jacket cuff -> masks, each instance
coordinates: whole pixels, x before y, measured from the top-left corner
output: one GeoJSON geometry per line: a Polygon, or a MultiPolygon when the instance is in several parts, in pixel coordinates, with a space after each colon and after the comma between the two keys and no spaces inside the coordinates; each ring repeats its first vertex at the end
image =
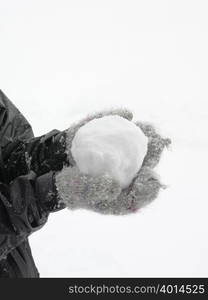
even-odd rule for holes
{"type": "Polygon", "coordinates": [[[56,187],[55,182],[55,172],[51,171],[41,176],[39,176],[36,180],[36,188],[37,198],[39,199],[40,203],[39,203],[42,209],[47,212],[54,212],[65,208],[66,206],[62,203],[60,201],[56,187]]]}

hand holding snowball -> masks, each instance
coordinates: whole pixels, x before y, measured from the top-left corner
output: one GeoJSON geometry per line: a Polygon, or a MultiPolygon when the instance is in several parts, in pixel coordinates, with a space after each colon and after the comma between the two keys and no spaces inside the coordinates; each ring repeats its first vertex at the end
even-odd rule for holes
{"type": "Polygon", "coordinates": [[[90,209],[101,213],[124,214],[132,212],[145,205],[156,197],[161,186],[160,182],[151,168],[158,161],[164,147],[169,144],[169,139],[163,139],[157,134],[152,126],[143,124],[136,124],[132,122],[132,113],[125,109],[106,112],[102,112],[89,117],[71,127],[67,132],[67,149],[70,165],[57,174],[56,179],[56,184],[61,201],[65,203],[70,209],[81,208],[90,209]]]}

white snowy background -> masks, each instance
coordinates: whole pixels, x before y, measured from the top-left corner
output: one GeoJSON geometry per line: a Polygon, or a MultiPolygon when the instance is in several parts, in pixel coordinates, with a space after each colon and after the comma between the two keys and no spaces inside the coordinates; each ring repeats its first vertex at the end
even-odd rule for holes
{"type": "Polygon", "coordinates": [[[110,107],[126,106],[133,110],[136,119],[151,121],[166,135],[172,138],[171,150],[165,152],[158,168],[162,181],[168,185],[168,189],[162,191],[156,201],[146,208],[136,214],[122,217],[104,216],[87,211],[72,211],[66,210],[52,214],[44,228],[30,237],[30,241],[36,263],[42,277],[94,277],[111,276],[115,277],[188,276],[208,276],[208,203],[207,190],[208,142],[207,137],[208,121],[208,2],[201,0],[166,0],[162,1],[138,0],[97,0],[93,1],[69,0],[0,0],[0,87],[16,105],[32,124],[36,136],[41,135],[55,128],[62,130],[68,127],[72,121],[84,116],[92,111],[110,107]]]}

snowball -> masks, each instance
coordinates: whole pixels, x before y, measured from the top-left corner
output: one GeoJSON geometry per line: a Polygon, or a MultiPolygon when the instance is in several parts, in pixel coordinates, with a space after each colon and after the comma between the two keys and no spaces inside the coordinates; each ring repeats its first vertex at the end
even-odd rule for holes
{"type": "Polygon", "coordinates": [[[141,129],[132,122],[119,116],[107,116],[92,120],[78,130],[72,142],[71,153],[81,173],[94,176],[103,175],[109,175],[119,183],[122,188],[126,188],[132,181],[132,180],[141,167],[147,151],[148,138],[144,134],[141,129]]]}

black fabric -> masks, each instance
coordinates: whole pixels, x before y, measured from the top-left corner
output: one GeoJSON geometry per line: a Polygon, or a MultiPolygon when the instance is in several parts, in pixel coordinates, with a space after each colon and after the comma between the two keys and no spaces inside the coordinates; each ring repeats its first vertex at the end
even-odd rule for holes
{"type": "Polygon", "coordinates": [[[33,132],[31,126],[9,99],[0,90],[0,278],[3,277],[11,278],[16,277],[38,277],[39,275],[33,259],[28,241],[28,236],[32,233],[38,230],[46,223],[49,213],[65,207],[58,204],[57,193],[54,182],[54,177],[55,171],[60,170],[67,161],[65,151],[65,133],[54,130],[43,136],[34,138],[33,132]]]}
{"type": "Polygon", "coordinates": [[[65,152],[65,132],[60,132],[57,130],[53,130],[47,134],[40,137],[34,138],[27,140],[15,139],[11,142],[7,143],[1,150],[1,161],[3,162],[4,168],[2,173],[4,173],[3,178],[4,182],[9,182],[18,176],[26,174],[32,170],[39,176],[46,173],[50,171],[57,171],[62,169],[63,165],[67,163],[67,155],[65,152]]]}
{"type": "Polygon", "coordinates": [[[26,239],[17,247],[8,254],[6,258],[1,260],[0,263],[0,278],[35,278],[39,277],[39,273],[35,265],[32,255],[28,240],[26,239]]]}

